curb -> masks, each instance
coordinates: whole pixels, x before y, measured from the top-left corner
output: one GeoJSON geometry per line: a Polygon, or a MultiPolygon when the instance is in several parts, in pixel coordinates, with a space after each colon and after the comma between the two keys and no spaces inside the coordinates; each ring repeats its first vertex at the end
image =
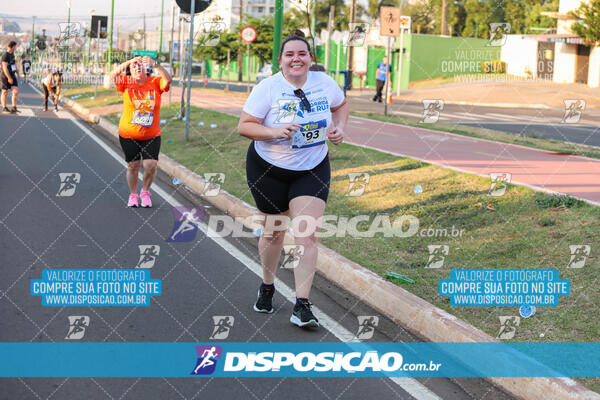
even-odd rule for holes
{"type": "MultiPolygon", "coordinates": [[[[403,325],[414,334],[433,342],[500,342],[477,328],[416,296],[402,288],[384,280],[378,275],[322,245],[318,243],[318,258],[316,267],[319,273],[329,280],[344,288],[363,301],[395,322],[403,325]]],[[[485,379],[512,395],[520,399],[539,399],[543,398],[600,400],[600,394],[592,391],[570,378],[497,378],[489,377],[485,379]]],[[[176,178],[198,194],[202,194],[209,183],[198,175],[161,153],[158,165],[164,172],[176,178]]],[[[259,213],[256,208],[221,189],[218,195],[203,198],[232,217],[248,217],[259,213]]],[[[114,136],[118,136],[117,127],[104,118],[99,117],[98,125],[114,136]]],[[[253,230],[259,226],[246,219],[243,225],[253,230]]],[[[293,243],[294,239],[288,232],[285,238],[285,243],[293,243]]]]}
{"type": "Polygon", "coordinates": [[[100,117],[90,111],[74,101],[66,97],[61,98],[61,100],[64,104],[68,106],[75,112],[84,120],[95,124],[99,124],[100,117]]]}

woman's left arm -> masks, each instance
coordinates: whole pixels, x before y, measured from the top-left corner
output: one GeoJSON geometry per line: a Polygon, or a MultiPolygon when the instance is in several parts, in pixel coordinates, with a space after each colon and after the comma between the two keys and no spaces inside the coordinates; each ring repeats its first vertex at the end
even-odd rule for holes
{"type": "Polygon", "coordinates": [[[159,63],[152,59],[148,58],[145,61],[148,63],[152,63],[152,64],[156,69],[159,73],[161,77],[165,82],[165,87],[169,86],[170,85],[172,81],[172,77],[171,76],[159,63]]]}
{"type": "Polygon", "coordinates": [[[327,133],[327,136],[332,143],[336,145],[340,144],[343,140],[344,133],[347,122],[349,117],[349,107],[345,99],[340,105],[336,107],[331,109],[333,126],[331,128],[327,133]]]}

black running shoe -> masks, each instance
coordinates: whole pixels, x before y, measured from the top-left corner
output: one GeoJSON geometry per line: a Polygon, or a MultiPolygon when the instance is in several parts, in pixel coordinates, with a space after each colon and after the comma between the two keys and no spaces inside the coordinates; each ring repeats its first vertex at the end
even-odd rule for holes
{"type": "Polygon", "coordinates": [[[257,301],[253,307],[256,312],[267,313],[273,313],[274,309],[272,306],[272,300],[274,293],[274,288],[262,286],[259,288],[257,301]]]}
{"type": "Polygon", "coordinates": [[[10,113],[14,114],[19,113],[21,112],[15,107],[13,107],[10,111],[10,113]]]}
{"type": "Polygon", "coordinates": [[[2,112],[5,113],[10,113],[10,111],[7,107],[3,107],[2,112]]]}
{"type": "Polygon", "coordinates": [[[290,318],[290,322],[300,327],[319,327],[319,323],[317,319],[313,314],[311,310],[311,305],[312,305],[309,301],[305,300],[298,303],[294,306],[293,312],[290,318]]]}

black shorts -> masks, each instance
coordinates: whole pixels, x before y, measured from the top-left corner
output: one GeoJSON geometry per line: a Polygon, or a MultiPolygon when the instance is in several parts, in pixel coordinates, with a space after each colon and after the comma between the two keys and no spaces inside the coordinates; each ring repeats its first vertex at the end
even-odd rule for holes
{"type": "Polygon", "coordinates": [[[161,138],[162,137],[158,136],[148,140],[140,140],[125,138],[119,136],[119,140],[124,153],[126,162],[136,161],[141,159],[149,159],[158,160],[160,150],[161,138]]]}
{"type": "Polygon", "coordinates": [[[13,82],[11,85],[8,81],[8,78],[2,73],[0,73],[1,77],[0,76],[0,81],[1,89],[4,90],[8,90],[12,88],[13,87],[18,87],[18,81],[15,75],[11,76],[12,80],[13,78],[13,82]]]}
{"type": "Polygon", "coordinates": [[[331,173],[328,154],[313,170],[298,171],[285,169],[273,165],[266,161],[256,152],[253,141],[250,145],[247,153],[246,168],[248,185],[255,200],[258,209],[265,214],[279,214],[288,210],[290,201],[294,198],[300,196],[310,196],[319,198],[326,202],[328,197],[331,173]]]}

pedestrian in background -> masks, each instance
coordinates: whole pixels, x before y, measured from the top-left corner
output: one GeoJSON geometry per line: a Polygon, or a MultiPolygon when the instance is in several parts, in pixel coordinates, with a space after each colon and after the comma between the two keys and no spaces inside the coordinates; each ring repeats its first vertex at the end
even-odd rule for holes
{"type": "Polygon", "coordinates": [[[0,84],[2,91],[0,99],[2,107],[2,111],[6,113],[15,113],[20,112],[17,110],[18,92],[18,72],[15,61],[14,51],[16,50],[17,44],[15,41],[10,41],[8,45],[7,50],[1,57],[0,78],[0,84]],[[8,90],[12,90],[12,109],[9,110],[6,105],[8,90]]]}
{"type": "Polygon", "coordinates": [[[22,61],[22,69],[24,77],[24,81],[27,82],[28,82],[28,75],[30,74],[31,66],[31,62],[26,55],[22,61]]]}
{"type": "Polygon", "coordinates": [[[374,97],[373,96],[373,101],[378,101],[380,104],[382,101],[382,91],[384,87],[388,74],[390,70],[390,67],[388,63],[387,57],[384,57],[382,61],[379,65],[376,74],[376,93],[374,97]]]}

